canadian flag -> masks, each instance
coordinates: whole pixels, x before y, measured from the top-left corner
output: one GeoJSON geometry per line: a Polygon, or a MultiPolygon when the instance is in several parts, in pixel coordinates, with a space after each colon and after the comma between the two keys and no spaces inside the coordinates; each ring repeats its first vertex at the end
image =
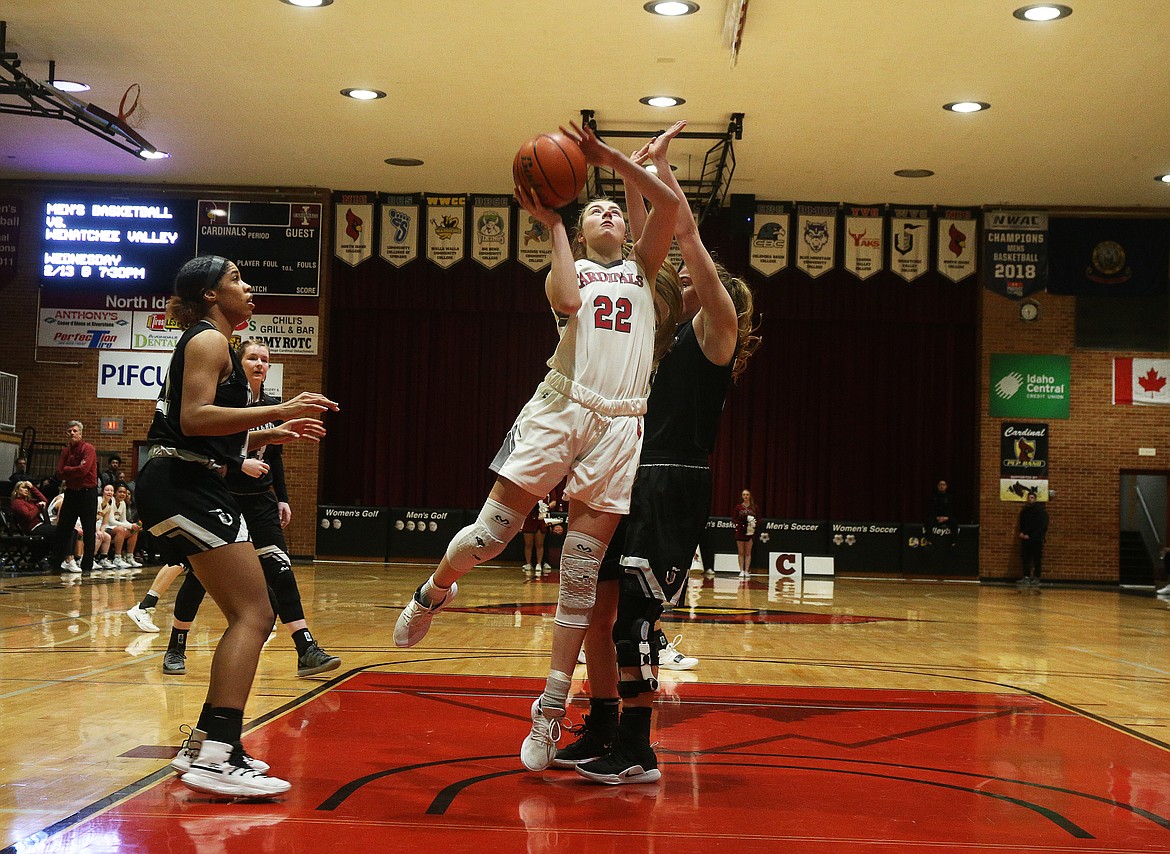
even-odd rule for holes
{"type": "Polygon", "coordinates": [[[1113,405],[1170,405],[1170,359],[1115,358],[1114,363],[1113,394],[1113,405]]]}

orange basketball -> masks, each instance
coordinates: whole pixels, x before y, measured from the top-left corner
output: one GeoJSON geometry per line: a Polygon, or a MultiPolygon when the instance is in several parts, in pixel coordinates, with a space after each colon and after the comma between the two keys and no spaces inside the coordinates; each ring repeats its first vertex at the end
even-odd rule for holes
{"type": "Polygon", "coordinates": [[[576,142],[562,133],[556,132],[549,134],[540,134],[525,142],[515,156],[513,164],[513,175],[516,185],[531,189],[544,206],[551,208],[560,208],[577,198],[585,186],[587,165],[585,156],[576,142]]]}

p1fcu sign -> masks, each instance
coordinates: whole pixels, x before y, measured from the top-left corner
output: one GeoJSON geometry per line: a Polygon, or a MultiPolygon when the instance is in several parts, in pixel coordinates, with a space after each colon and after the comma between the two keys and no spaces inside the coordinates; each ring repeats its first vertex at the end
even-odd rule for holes
{"type": "Polygon", "coordinates": [[[165,382],[171,354],[140,351],[130,352],[102,352],[99,357],[97,388],[97,397],[107,399],[156,400],[165,382]]]}

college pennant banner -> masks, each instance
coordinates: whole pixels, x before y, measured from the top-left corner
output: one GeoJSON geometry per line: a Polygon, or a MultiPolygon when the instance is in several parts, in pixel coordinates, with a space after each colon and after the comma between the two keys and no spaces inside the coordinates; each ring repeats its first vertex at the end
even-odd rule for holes
{"type": "Polygon", "coordinates": [[[474,228],[472,239],[472,258],[486,268],[491,269],[508,259],[511,242],[512,214],[512,196],[495,196],[473,195],[471,203],[472,217],[474,228]]]}
{"type": "Polygon", "coordinates": [[[754,231],[751,241],[749,262],[752,269],[768,277],[776,275],[787,267],[788,263],[792,208],[790,204],[778,202],[756,202],[754,217],[754,231]]]}
{"type": "Polygon", "coordinates": [[[925,274],[929,268],[930,234],[930,211],[926,208],[912,208],[893,206],[890,210],[890,265],[892,271],[907,282],[911,282],[925,274]]]}
{"type": "Polygon", "coordinates": [[[1045,211],[987,211],[984,216],[983,251],[983,281],[987,289],[1012,299],[1019,299],[1046,288],[1048,276],[1048,216],[1045,211]]]}
{"type": "Polygon", "coordinates": [[[976,271],[977,233],[977,212],[973,209],[964,209],[942,208],[937,212],[937,269],[940,274],[956,283],[968,278],[976,271]]]}
{"type": "Polygon", "coordinates": [[[844,248],[844,268],[862,281],[883,270],[884,244],[884,220],[882,206],[863,206],[846,204],[844,208],[844,225],[846,234],[843,242],[844,248]]]}
{"type": "Polygon", "coordinates": [[[373,253],[374,217],[375,192],[353,192],[339,191],[334,194],[334,250],[336,257],[352,267],[370,259],[373,253]]]}
{"type": "Polygon", "coordinates": [[[445,270],[463,260],[466,229],[466,195],[425,194],[427,223],[426,232],[426,250],[427,258],[445,270]]]}
{"type": "Polygon", "coordinates": [[[552,243],[551,230],[521,208],[519,212],[520,223],[517,230],[517,260],[535,273],[550,265],[552,254],[552,243]]]}
{"type": "Polygon", "coordinates": [[[1170,405],[1170,359],[1114,358],[1113,405],[1170,405]]]}
{"type": "Polygon", "coordinates": [[[384,198],[381,205],[380,256],[391,265],[400,268],[416,259],[418,255],[419,227],[421,200],[417,193],[407,195],[389,195],[384,198]]]}
{"type": "Polygon", "coordinates": [[[1053,293],[1081,295],[1148,296],[1166,293],[1170,263],[1170,219],[1053,218],[1050,224],[1052,259],[1048,290],[1053,293]]]}
{"type": "Polygon", "coordinates": [[[797,217],[796,254],[796,266],[812,278],[816,278],[835,268],[836,229],[838,208],[837,204],[813,203],[797,203],[796,208],[797,217]]]}

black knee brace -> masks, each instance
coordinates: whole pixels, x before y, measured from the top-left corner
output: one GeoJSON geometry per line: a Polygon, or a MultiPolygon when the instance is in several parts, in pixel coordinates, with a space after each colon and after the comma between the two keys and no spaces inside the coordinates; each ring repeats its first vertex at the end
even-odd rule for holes
{"type": "Polygon", "coordinates": [[[291,562],[285,552],[276,546],[256,550],[268,585],[270,601],[281,622],[285,624],[305,619],[303,606],[295,576],[291,567],[291,562]]]}
{"type": "Polygon", "coordinates": [[[657,643],[653,626],[662,612],[662,604],[645,592],[637,574],[626,573],[622,578],[617,612],[613,632],[619,668],[639,668],[641,678],[634,680],[619,678],[618,688],[620,697],[627,698],[635,697],[643,693],[656,691],[658,687],[655,671],[657,664],[657,643]]]}
{"type": "Polygon", "coordinates": [[[194,622],[205,595],[205,589],[192,571],[188,569],[183,582],[176,596],[173,612],[174,619],[184,623],[194,622]]]}

